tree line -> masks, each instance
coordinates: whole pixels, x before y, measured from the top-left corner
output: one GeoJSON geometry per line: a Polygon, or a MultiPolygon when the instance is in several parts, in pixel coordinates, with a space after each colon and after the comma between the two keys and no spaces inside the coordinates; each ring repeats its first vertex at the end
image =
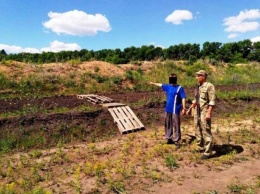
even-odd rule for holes
{"type": "Polygon", "coordinates": [[[167,48],[155,47],[154,45],[137,47],[132,46],[124,49],[105,49],[97,51],[83,49],[79,51],[63,51],[55,53],[53,52],[31,53],[27,53],[7,54],[4,50],[0,50],[0,61],[13,60],[28,63],[35,63],[37,64],[59,62],[66,62],[72,60],[77,60],[81,62],[86,61],[97,60],[109,62],[115,64],[126,64],[131,62],[140,61],[167,60],[186,60],[192,63],[193,62],[199,59],[209,59],[213,64],[219,61],[227,63],[244,63],[250,61],[255,61],[260,62],[260,42],[252,42],[248,39],[245,40],[231,43],[209,42],[204,42],[201,49],[200,44],[185,44],[173,45],[167,48]]]}

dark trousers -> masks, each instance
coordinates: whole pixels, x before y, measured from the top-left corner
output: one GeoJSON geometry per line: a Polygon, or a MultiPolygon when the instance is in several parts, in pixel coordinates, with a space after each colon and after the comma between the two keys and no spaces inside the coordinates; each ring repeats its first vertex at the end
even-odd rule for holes
{"type": "Polygon", "coordinates": [[[168,139],[173,139],[174,142],[178,142],[181,138],[180,121],[180,115],[175,114],[166,112],[165,115],[165,138],[168,139]],[[174,138],[173,136],[174,134],[174,138]]]}

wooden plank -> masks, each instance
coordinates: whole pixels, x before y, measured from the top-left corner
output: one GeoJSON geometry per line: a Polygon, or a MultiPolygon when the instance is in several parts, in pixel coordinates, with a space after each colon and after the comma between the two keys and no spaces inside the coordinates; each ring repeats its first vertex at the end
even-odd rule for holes
{"type": "Polygon", "coordinates": [[[98,95],[94,96],[92,96],[98,100],[96,101],[105,101],[104,98],[103,98],[100,96],[96,96],[98,95]]]}
{"type": "Polygon", "coordinates": [[[103,102],[113,102],[113,99],[103,96],[97,96],[97,98],[98,98],[103,102]]]}
{"type": "Polygon", "coordinates": [[[135,119],[129,112],[126,107],[128,107],[126,106],[124,107],[122,107],[122,109],[127,116],[127,117],[129,121],[130,123],[131,121],[131,123],[134,128],[135,129],[136,129],[140,128],[139,124],[135,121],[135,119]]]}
{"type": "Polygon", "coordinates": [[[95,104],[97,104],[98,101],[93,98],[91,97],[93,96],[87,96],[87,98],[86,96],[87,100],[95,104]]]}
{"type": "Polygon", "coordinates": [[[118,116],[118,115],[115,110],[117,109],[115,108],[110,108],[109,111],[114,119],[114,121],[117,125],[122,135],[126,130],[124,126],[120,120],[118,116]]]}
{"type": "Polygon", "coordinates": [[[135,129],[135,127],[131,121],[130,122],[128,115],[121,109],[124,107],[118,107],[117,106],[116,111],[118,111],[118,115],[120,120],[121,120],[124,125],[126,129],[127,130],[131,130],[135,129]]]}
{"type": "Polygon", "coordinates": [[[86,98],[90,102],[95,104],[102,103],[103,107],[106,107],[112,116],[119,129],[121,133],[122,134],[135,131],[137,130],[144,129],[144,126],[131,109],[130,107],[125,105],[126,104],[118,103],[114,103],[112,99],[104,96],[100,96],[92,94],[88,94],[90,95],[77,95],[77,98],[82,99],[86,98]]]}
{"type": "Polygon", "coordinates": [[[86,98],[87,100],[91,102],[96,104],[101,103],[109,102],[113,102],[113,99],[103,96],[93,95],[95,94],[90,94],[88,95],[77,95],[77,98],[82,99],[86,98]]]}
{"type": "Polygon", "coordinates": [[[113,108],[114,111],[118,118],[116,122],[119,123],[121,123],[119,124],[123,126],[122,127],[124,130],[122,132],[130,130],[132,130],[132,128],[126,121],[126,120],[122,114],[120,110],[120,108],[113,108]]]}
{"type": "Polygon", "coordinates": [[[138,122],[136,122],[135,118],[133,116],[129,111],[127,108],[127,106],[123,107],[122,108],[122,109],[125,113],[127,116],[129,120],[135,128],[139,128],[140,127],[138,122]]]}
{"type": "Polygon", "coordinates": [[[129,106],[124,107],[126,108],[128,112],[132,115],[133,119],[135,120],[139,127],[143,128],[144,126],[142,123],[137,117],[134,113],[129,106]]]}
{"type": "Polygon", "coordinates": [[[110,108],[108,109],[111,114],[121,133],[122,134],[139,130],[144,128],[144,126],[141,122],[136,116],[130,108],[131,107],[125,106],[120,106],[122,107],[118,107],[110,108]]]}
{"type": "Polygon", "coordinates": [[[78,100],[79,99],[83,99],[84,98],[83,95],[77,95],[78,100]]]}
{"type": "Polygon", "coordinates": [[[122,134],[129,130],[125,124],[124,120],[122,120],[122,118],[120,114],[121,113],[119,113],[117,108],[112,108],[108,110],[112,113],[113,118],[114,116],[114,121],[116,122],[121,133],[122,134]]]}
{"type": "Polygon", "coordinates": [[[101,105],[104,107],[109,108],[124,106],[127,106],[125,104],[119,103],[106,103],[101,105]]]}

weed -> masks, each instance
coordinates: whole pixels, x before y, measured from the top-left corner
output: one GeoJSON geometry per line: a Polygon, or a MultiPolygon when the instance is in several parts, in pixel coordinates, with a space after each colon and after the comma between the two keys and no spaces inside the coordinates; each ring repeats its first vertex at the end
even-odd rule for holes
{"type": "Polygon", "coordinates": [[[240,193],[243,188],[243,185],[240,185],[236,183],[232,183],[228,185],[228,189],[233,193],[240,193]]]}
{"type": "Polygon", "coordinates": [[[35,158],[39,158],[43,155],[42,154],[39,150],[32,150],[29,154],[30,157],[35,158]]]}
{"type": "Polygon", "coordinates": [[[76,193],[79,193],[77,194],[81,193],[82,189],[82,186],[80,180],[80,176],[81,168],[78,166],[76,169],[74,174],[75,180],[74,185],[75,183],[75,189],[76,193]]]}
{"type": "Polygon", "coordinates": [[[225,155],[220,158],[220,162],[224,163],[225,164],[233,164],[234,161],[236,161],[235,154],[236,156],[237,152],[236,150],[233,150],[229,152],[225,155]]]}
{"type": "Polygon", "coordinates": [[[17,143],[17,141],[15,137],[13,136],[9,136],[11,137],[5,137],[0,140],[0,152],[5,153],[9,152],[15,148],[17,143]]]}
{"type": "Polygon", "coordinates": [[[49,191],[47,191],[43,188],[36,188],[38,187],[35,188],[31,191],[27,193],[24,194],[51,194],[51,192],[49,191]]]}
{"type": "Polygon", "coordinates": [[[104,163],[98,162],[97,161],[94,165],[93,171],[94,169],[95,176],[100,177],[102,176],[103,172],[103,171],[105,168],[105,167],[104,163]]]}
{"type": "Polygon", "coordinates": [[[27,157],[28,156],[24,154],[20,154],[20,161],[24,168],[25,167],[31,166],[30,165],[30,159],[27,157]]]}
{"type": "Polygon", "coordinates": [[[257,176],[256,185],[259,189],[260,187],[260,175],[257,176]]]}
{"type": "Polygon", "coordinates": [[[126,190],[124,185],[123,182],[119,181],[112,181],[108,182],[108,188],[112,191],[116,193],[120,193],[121,194],[125,193],[126,190]]]}
{"type": "Polygon", "coordinates": [[[20,184],[21,186],[21,188],[25,191],[31,191],[33,188],[33,183],[30,181],[31,180],[25,177],[21,180],[20,184]]]}
{"type": "Polygon", "coordinates": [[[197,164],[201,163],[201,158],[200,160],[201,155],[197,153],[188,153],[187,156],[188,160],[193,162],[197,164]]]}
{"type": "Polygon", "coordinates": [[[19,192],[15,191],[15,184],[13,181],[12,183],[4,185],[3,184],[2,186],[0,182],[0,192],[2,194],[16,194],[19,192]]]}
{"type": "Polygon", "coordinates": [[[169,155],[165,155],[167,156],[164,158],[166,166],[167,167],[171,170],[172,170],[179,167],[179,163],[178,165],[176,158],[171,154],[167,154],[169,155]]]}
{"type": "Polygon", "coordinates": [[[162,181],[163,180],[162,175],[163,175],[162,172],[161,172],[157,170],[152,170],[149,174],[150,178],[155,182],[162,181]]]}
{"type": "Polygon", "coordinates": [[[39,173],[37,168],[35,167],[34,167],[30,170],[32,170],[32,174],[30,178],[30,181],[33,181],[34,183],[35,184],[44,180],[39,173]]]}

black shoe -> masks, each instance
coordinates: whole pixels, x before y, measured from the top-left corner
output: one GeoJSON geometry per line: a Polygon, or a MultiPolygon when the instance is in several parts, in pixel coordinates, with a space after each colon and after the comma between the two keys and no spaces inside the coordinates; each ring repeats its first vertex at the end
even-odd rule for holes
{"type": "Polygon", "coordinates": [[[205,160],[210,158],[210,156],[204,154],[201,156],[201,160],[205,160]]]}
{"type": "Polygon", "coordinates": [[[174,141],[172,139],[168,139],[167,142],[167,144],[174,144],[174,141]]]}

